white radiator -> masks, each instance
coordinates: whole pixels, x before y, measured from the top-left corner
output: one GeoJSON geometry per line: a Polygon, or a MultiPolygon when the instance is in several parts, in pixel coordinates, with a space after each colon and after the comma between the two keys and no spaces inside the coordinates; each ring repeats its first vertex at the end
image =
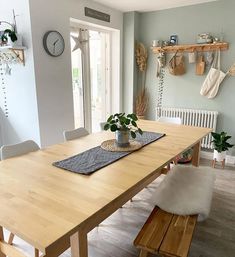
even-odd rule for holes
{"type": "MultiPolygon", "coordinates": [[[[161,117],[179,117],[182,119],[182,123],[185,125],[195,126],[200,127],[211,128],[214,132],[216,129],[217,120],[218,116],[218,112],[216,111],[197,110],[191,109],[171,108],[164,108],[160,107],[162,108],[157,108],[157,114],[161,117]]],[[[212,149],[212,138],[211,134],[210,134],[202,140],[202,147],[205,148],[212,149]]]]}

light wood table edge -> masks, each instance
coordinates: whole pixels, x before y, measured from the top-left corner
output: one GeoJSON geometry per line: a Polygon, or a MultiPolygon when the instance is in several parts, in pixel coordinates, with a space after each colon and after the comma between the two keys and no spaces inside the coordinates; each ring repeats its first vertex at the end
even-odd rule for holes
{"type": "Polygon", "coordinates": [[[90,217],[85,221],[68,233],[47,248],[45,252],[45,257],[56,257],[62,253],[70,247],[70,241],[74,241],[73,235],[81,232],[86,234],[101,223],[101,222],[107,218],[117,210],[122,207],[122,206],[153,181],[162,174],[162,169],[165,165],[165,163],[162,167],[154,171],[148,176],[139,182],[127,191],[122,194],[100,210],[90,217]]]}

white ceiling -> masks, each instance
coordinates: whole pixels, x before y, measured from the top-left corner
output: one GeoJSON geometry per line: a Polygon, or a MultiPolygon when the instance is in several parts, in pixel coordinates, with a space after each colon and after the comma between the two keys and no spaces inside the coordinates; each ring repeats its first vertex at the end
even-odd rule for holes
{"type": "Polygon", "coordinates": [[[183,6],[193,5],[203,3],[215,1],[218,1],[216,0],[96,0],[94,1],[99,3],[124,12],[133,11],[145,12],[173,8],[183,6]]]}

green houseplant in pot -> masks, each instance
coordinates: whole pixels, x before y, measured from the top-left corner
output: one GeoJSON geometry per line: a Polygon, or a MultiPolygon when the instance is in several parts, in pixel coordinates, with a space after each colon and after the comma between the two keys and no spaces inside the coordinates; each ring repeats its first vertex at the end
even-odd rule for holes
{"type": "Polygon", "coordinates": [[[18,46],[22,46],[22,36],[17,34],[17,30],[16,17],[14,10],[13,11],[13,23],[7,22],[9,21],[0,20],[0,25],[3,25],[8,27],[9,28],[5,29],[1,35],[1,43],[4,45],[13,46],[11,47],[18,46]]]}
{"type": "Polygon", "coordinates": [[[219,161],[219,162],[223,161],[226,157],[226,152],[228,149],[233,147],[234,145],[231,144],[227,142],[231,137],[232,136],[228,136],[226,132],[217,133],[213,132],[211,133],[213,138],[212,142],[214,146],[214,154],[213,159],[219,161]]]}
{"type": "Polygon", "coordinates": [[[129,144],[130,135],[134,140],[136,138],[136,134],[138,133],[142,136],[143,132],[138,126],[137,123],[138,119],[136,115],[137,114],[132,113],[132,114],[125,115],[125,113],[117,113],[113,115],[112,115],[108,118],[106,123],[104,126],[104,130],[109,130],[109,129],[113,132],[115,132],[116,140],[117,145],[121,147],[127,147],[129,144]]]}
{"type": "Polygon", "coordinates": [[[11,43],[8,41],[11,41],[13,45],[13,43],[18,39],[15,31],[10,29],[6,29],[3,34],[2,37],[2,42],[9,43],[11,43]]]}

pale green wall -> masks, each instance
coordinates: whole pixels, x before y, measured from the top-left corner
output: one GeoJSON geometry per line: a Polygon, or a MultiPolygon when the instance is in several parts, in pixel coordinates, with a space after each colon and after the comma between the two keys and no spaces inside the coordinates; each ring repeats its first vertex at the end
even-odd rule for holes
{"type": "MultiPolygon", "coordinates": [[[[231,44],[229,50],[222,53],[222,68],[225,72],[235,60],[235,1],[231,0],[221,0],[221,1],[185,7],[153,12],[139,14],[139,22],[140,32],[139,30],[140,39],[146,46],[150,47],[152,39],[168,39],[171,34],[177,34],[179,37],[179,43],[191,43],[195,42],[198,33],[209,32],[219,37],[222,29],[225,35],[223,38],[231,44]]],[[[226,79],[220,89],[219,93],[215,99],[210,100],[200,95],[199,91],[206,76],[195,76],[195,65],[187,64],[187,74],[179,77],[170,75],[166,72],[163,106],[174,107],[194,108],[199,109],[216,110],[220,113],[218,125],[218,130],[225,130],[235,138],[235,77],[231,77],[226,79]]],[[[150,102],[148,114],[148,118],[155,119],[155,111],[157,95],[157,80],[155,76],[156,70],[155,56],[149,50],[149,58],[146,84],[150,93],[150,102]]]]}
{"type": "Polygon", "coordinates": [[[123,17],[123,21],[124,25],[123,30],[123,107],[126,112],[131,112],[133,108],[133,102],[134,86],[133,88],[134,82],[134,24],[135,26],[134,12],[129,12],[131,13],[125,13],[123,17]]]}
{"type": "Polygon", "coordinates": [[[133,112],[134,100],[136,98],[137,84],[138,77],[136,64],[135,59],[135,41],[139,39],[139,16],[140,14],[136,12],[129,12],[124,14],[123,27],[123,110],[127,113],[133,112]]]}

